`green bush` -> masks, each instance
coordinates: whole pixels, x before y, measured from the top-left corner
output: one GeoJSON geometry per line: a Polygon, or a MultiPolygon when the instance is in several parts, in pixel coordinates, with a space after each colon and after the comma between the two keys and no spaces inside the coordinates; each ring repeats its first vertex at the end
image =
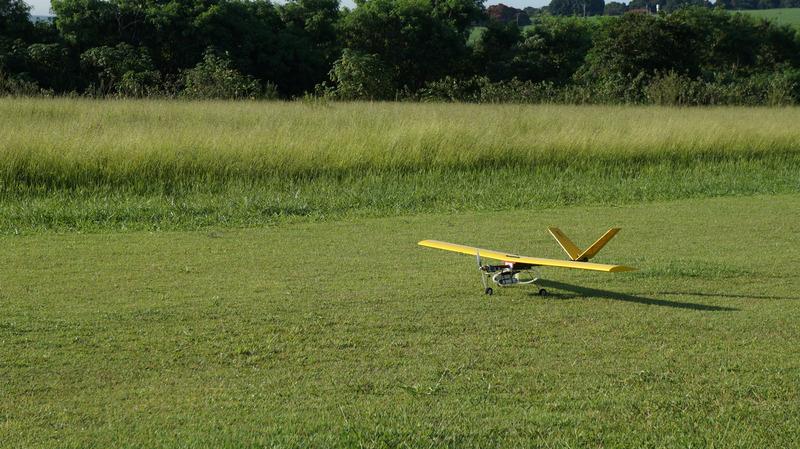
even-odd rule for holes
{"type": "Polygon", "coordinates": [[[230,58],[217,55],[213,50],[207,50],[202,61],[193,68],[185,71],[182,75],[183,90],[179,93],[181,97],[191,99],[225,99],[234,100],[263,98],[268,99],[277,98],[277,88],[272,84],[267,84],[263,90],[259,81],[249,76],[244,75],[231,66],[230,58]]]}
{"type": "Polygon", "coordinates": [[[81,63],[86,70],[93,73],[94,82],[91,91],[98,96],[115,95],[125,97],[129,96],[138,97],[145,96],[148,92],[157,90],[161,76],[159,72],[155,69],[152,61],[146,49],[134,47],[125,43],[121,43],[113,47],[103,46],[92,48],[84,52],[80,57],[81,63]]]}
{"type": "Polygon", "coordinates": [[[556,101],[560,95],[560,89],[551,82],[547,81],[536,82],[528,81],[522,81],[515,78],[508,81],[501,81],[493,83],[487,83],[483,85],[480,94],[480,102],[485,103],[547,103],[556,101]]]}
{"type": "Polygon", "coordinates": [[[665,74],[656,76],[645,89],[645,96],[649,102],[656,105],[671,106],[683,106],[695,104],[699,101],[699,93],[703,90],[701,82],[697,82],[684,75],[680,75],[674,71],[670,71],[665,74]]]}
{"type": "Polygon", "coordinates": [[[35,82],[22,79],[18,77],[11,77],[0,70],[0,97],[29,97],[52,96],[53,92],[50,90],[43,89],[35,82]]]}
{"type": "Polygon", "coordinates": [[[479,102],[481,98],[481,93],[482,89],[485,85],[490,83],[487,77],[475,77],[465,80],[448,76],[442,79],[428,83],[417,92],[417,99],[424,101],[470,102],[479,102]]]}
{"type": "Polygon", "coordinates": [[[161,96],[163,92],[161,85],[161,76],[159,72],[155,70],[139,72],[132,71],[124,73],[117,86],[117,94],[122,97],[136,98],[140,98],[161,96]]]}
{"type": "Polygon", "coordinates": [[[619,74],[590,79],[579,79],[572,84],[562,86],[546,81],[535,82],[516,79],[493,82],[487,77],[477,76],[465,79],[450,77],[428,83],[422,88],[413,92],[405,89],[398,92],[397,97],[409,101],[429,101],[484,103],[526,103],[530,104],[547,103],[574,104],[649,104],[669,106],[739,105],[750,106],[780,106],[797,104],[800,100],[800,71],[787,70],[783,72],[755,74],[748,77],[724,76],[720,75],[709,81],[670,71],[649,76],[643,72],[631,77],[619,74]]]}
{"type": "Polygon", "coordinates": [[[792,105],[798,103],[798,75],[793,72],[781,72],[770,74],[757,74],[746,77],[739,77],[729,78],[720,76],[711,81],[704,81],[700,79],[691,79],[673,72],[655,78],[646,88],[647,101],[652,104],[673,106],[710,105],[776,106],[792,105]]]}
{"type": "Polygon", "coordinates": [[[765,99],[764,104],[772,106],[783,106],[792,105],[797,102],[796,92],[797,88],[797,82],[794,77],[786,73],[779,73],[769,77],[766,83],[765,99]]]}
{"type": "Polygon", "coordinates": [[[326,85],[320,86],[319,90],[324,91],[327,96],[340,100],[389,100],[395,98],[395,76],[387,65],[375,54],[368,54],[345,48],[341,57],[335,61],[329,75],[335,86],[331,87],[326,85]]]}
{"type": "Polygon", "coordinates": [[[558,101],[561,95],[561,90],[551,82],[541,81],[543,82],[523,81],[515,78],[508,81],[493,82],[487,77],[480,77],[476,76],[468,79],[462,79],[447,77],[437,81],[427,83],[413,95],[404,95],[404,98],[421,101],[471,102],[478,103],[546,103],[558,101]]]}

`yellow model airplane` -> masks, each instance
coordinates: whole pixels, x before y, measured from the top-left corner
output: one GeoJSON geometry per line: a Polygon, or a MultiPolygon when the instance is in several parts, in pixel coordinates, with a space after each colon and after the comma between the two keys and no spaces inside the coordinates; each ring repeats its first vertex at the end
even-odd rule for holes
{"type": "MultiPolygon", "coordinates": [[[[539,279],[536,267],[546,266],[610,272],[617,272],[634,271],[635,268],[619,265],[600,264],[587,261],[596,255],[618,232],[621,228],[611,228],[586,250],[581,251],[560,229],[553,227],[547,229],[567,254],[571,260],[561,260],[521,256],[500,251],[490,250],[433,240],[421,240],[418,245],[476,256],[483,286],[487,295],[493,295],[493,289],[488,286],[487,278],[491,278],[494,283],[502,287],[517,285],[535,284],[539,279]],[[501,261],[502,265],[482,265],[482,258],[501,261]]],[[[539,294],[544,297],[548,292],[543,288],[539,288],[539,294]]]]}

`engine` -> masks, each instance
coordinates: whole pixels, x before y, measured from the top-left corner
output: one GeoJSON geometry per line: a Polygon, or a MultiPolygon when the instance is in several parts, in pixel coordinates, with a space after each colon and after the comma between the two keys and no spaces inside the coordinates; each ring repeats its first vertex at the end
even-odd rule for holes
{"type": "Polygon", "coordinates": [[[518,271],[508,270],[500,272],[492,276],[492,280],[496,283],[502,286],[506,286],[515,284],[519,283],[519,279],[517,277],[518,271]]]}

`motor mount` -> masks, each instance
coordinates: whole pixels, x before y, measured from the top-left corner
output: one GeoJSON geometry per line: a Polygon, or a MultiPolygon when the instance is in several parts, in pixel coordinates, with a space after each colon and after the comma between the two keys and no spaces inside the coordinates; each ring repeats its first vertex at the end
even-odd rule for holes
{"type": "Polygon", "coordinates": [[[501,272],[509,269],[509,265],[484,265],[480,267],[480,270],[485,272],[488,273],[492,273],[501,272]]]}

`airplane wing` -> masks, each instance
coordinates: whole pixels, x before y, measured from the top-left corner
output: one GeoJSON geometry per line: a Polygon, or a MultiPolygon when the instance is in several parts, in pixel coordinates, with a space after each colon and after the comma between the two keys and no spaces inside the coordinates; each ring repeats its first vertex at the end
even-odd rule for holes
{"type": "Polygon", "coordinates": [[[418,245],[439,249],[475,256],[480,252],[480,257],[506,262],[514,262],[539,266],[547,266],[589,270],[609,272],[614,272],[635,271],[635,268],[619,265],[600,264],[596,263],[540,258],[530,257],[507,253],[499,251],[484,249],[434,240],[423,240],[418,243],[418,245]]]}

